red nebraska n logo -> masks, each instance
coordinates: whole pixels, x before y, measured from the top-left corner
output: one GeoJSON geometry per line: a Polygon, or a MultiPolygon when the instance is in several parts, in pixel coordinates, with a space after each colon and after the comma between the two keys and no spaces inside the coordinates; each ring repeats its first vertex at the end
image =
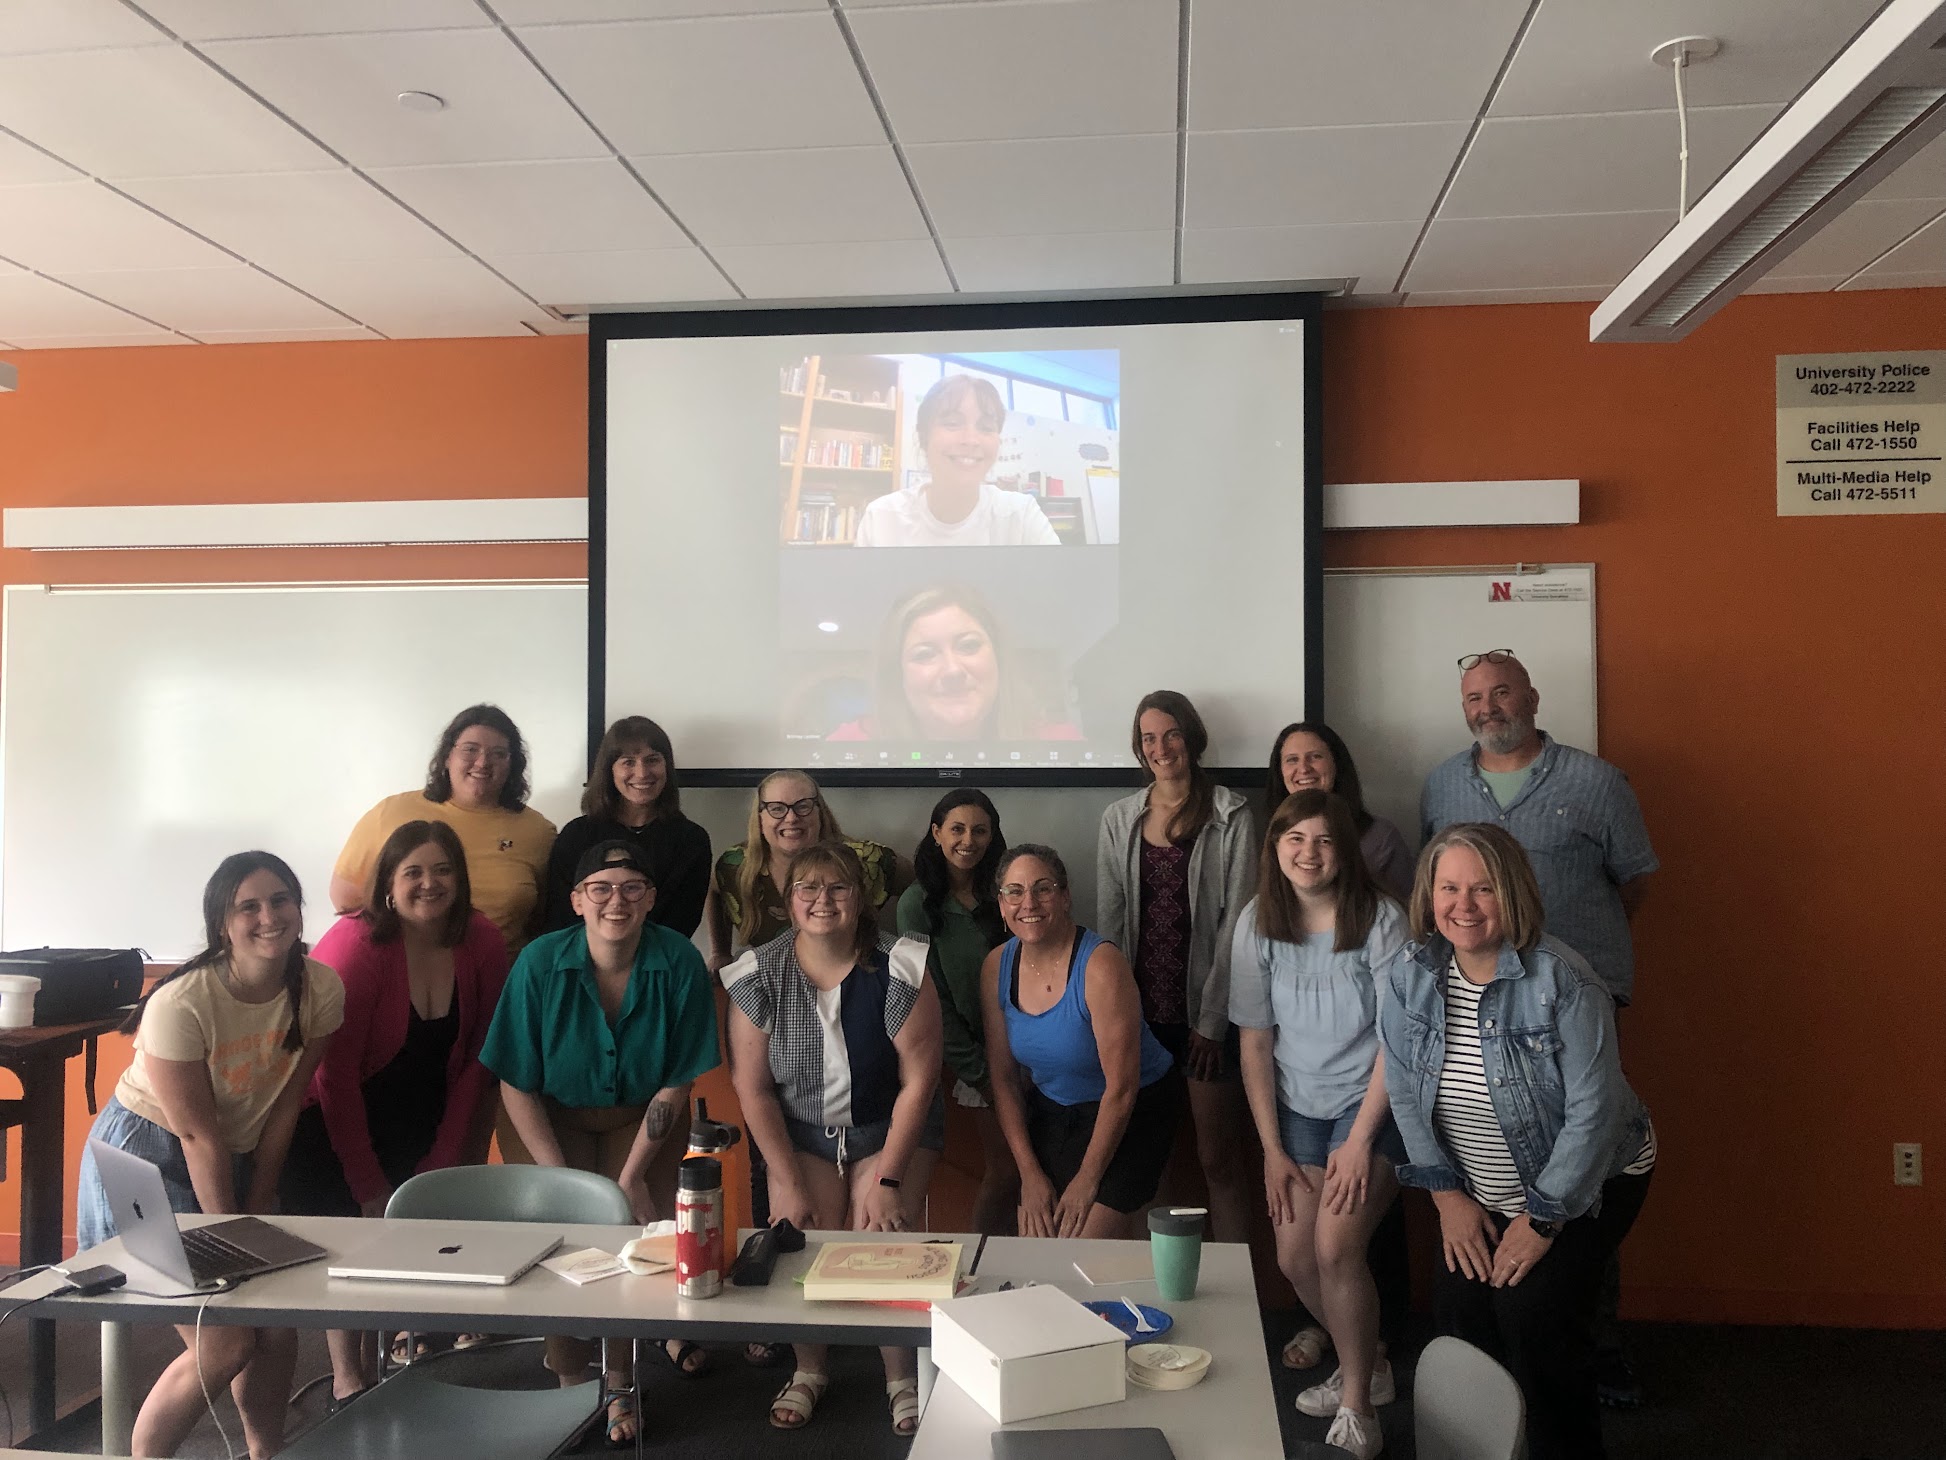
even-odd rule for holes
{"type": "Polygon", "coordinates": [[[1511,581],[1491,581],[1490,586],[1489,602],[1512,602],[1511,581]]]}

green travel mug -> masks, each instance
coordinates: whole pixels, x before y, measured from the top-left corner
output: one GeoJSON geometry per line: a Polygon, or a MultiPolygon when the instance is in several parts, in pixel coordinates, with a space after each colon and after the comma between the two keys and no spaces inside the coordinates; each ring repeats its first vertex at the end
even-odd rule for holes
{"type": "Polygon", "coordinates": [[[1197,1287],[1204,1222],[1207,1215],[1206,1208],[1151,1209],[1148,1217],[1152,1260],[1159,1297],[1165,1301],[1184,1301],[1194,1297],[1197,1287]]]}

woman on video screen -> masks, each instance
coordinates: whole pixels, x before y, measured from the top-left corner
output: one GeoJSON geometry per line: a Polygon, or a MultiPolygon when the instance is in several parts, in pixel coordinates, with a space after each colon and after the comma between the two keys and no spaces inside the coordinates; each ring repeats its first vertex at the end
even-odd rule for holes
{"type": "Polygon", "coordinates": [[[839,726],[827,739],[835,741],[868,740],[1012,741],[1080,739],[1080,731],[1072,724],[1048,720],[1036,712],[1019,674],[1009,668],[1007,651],[995,617],[982,598],[970,588],[947,585],[920,590],[895,605],[881,633],[874,679],[877,713],[839,726]]]}
{"type": "Polygon", "coordinates": [[[859,546],[905,547],[1059,545],[1058,537],[1033,496],[1003,490],[986,482],[997,462],[1007,409],[996,387],[984,378],[962,374],[946,376],[925,393],[916,410],[915,431],[930,477],[918,489],[893,491],[870,502],[859,521],[854,543],[859,546]]]}

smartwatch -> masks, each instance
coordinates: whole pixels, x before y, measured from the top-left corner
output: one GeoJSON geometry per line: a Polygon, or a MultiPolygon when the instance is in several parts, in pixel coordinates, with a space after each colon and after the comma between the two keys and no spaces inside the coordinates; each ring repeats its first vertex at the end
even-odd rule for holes
{"type": "Polygon", "coordinates": [[[900,1189],[902,1184],[900,1179],[886,1176],[879,1177],[879,1186],[897,1191],[900,1189]]]}
{"type": "Polygon", "coordinates": [[[1561,1223],[1534,1219],[1530,1216],[1529,1221],[1531,1231],[1536,1235],[1546,1240],[1551,1241],[1558,1237],[1561,1230],[1561,1223]]]}

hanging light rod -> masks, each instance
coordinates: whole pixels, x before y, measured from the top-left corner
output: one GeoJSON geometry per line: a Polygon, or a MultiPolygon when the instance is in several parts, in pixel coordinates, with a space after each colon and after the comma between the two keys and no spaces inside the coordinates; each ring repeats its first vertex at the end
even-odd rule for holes
{"type": "Polygon", "coordinates": [[[1681,339],[1816,233],[1854,201],[1946,128],[1946,0],[1892,0],[1604,299],[1591,317],[1590,338],[1596,342],[1665,342],[1681,339]]]}

